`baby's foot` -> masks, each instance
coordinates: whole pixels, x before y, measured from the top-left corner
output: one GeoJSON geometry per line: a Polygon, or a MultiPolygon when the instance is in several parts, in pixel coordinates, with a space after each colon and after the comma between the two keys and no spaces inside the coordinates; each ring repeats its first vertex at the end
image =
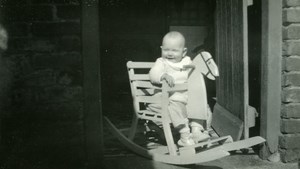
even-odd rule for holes
{"type": "Polygon", "coordinates": [[[181,138],[177,143],[178,145],[182,147],[191,146],[195,144],[195,143],[191,136],[187,137],[189,138],[181,138]]]}
{"type": "Polygon", "coordinates": [[[192,137],[195,143],[198,143],[199,142],[208,140],[210,137],[209,135],[200,131],[196,131],[198,132],[192,132],[192,137]]]}

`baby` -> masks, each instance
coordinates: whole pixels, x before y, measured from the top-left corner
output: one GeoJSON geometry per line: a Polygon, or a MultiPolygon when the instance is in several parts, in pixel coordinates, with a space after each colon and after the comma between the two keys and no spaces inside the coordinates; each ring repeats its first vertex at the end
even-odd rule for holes
{"type": "MultiPolygon", "coordinates": [[[[160,84],[164,79],[171,88],[176,84],[187,83],[188,79],[189,72],[192,70],[187,67],[192,63],[190,57],[186,56],[187,50],[185,46],[185,40],[184,36],[180,32],[173,31],[166,34],[163,39],[161,49],[161,57],[157,59],[154,65],[151,69],[149,73],[150,79],[152,83],[160,84]]],[[[195,140],[199,141],[204,139],[203,134],[201,131],[201,125],[196,126],[192,127],[192,134],[194,129],[196,137],[201,137],[201,139],[197,138],[193,138],[190,132],[188,116],[186,106],[188,100],[187,91],[175,91],[177,92],[170,93],[168,109],[171,121],[174,127],[179,131],[180,135],[180,140],[178,141],[178,145],[183,146],[187,146],[195,144],[195,140]]],[[[161,109],[160,105],[151,104],[148,106],[150,110],[157,111],[161,109]]],[[[209,138],[205,135],[205,139],[209,138]]]]}

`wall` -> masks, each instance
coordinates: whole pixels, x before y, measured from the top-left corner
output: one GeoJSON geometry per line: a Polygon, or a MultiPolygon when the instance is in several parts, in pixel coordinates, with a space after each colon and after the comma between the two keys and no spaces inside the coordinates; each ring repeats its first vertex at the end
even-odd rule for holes
{"type": "Polygon", "coordinates": [[[8,31],[10,38],[8,48],[6,54],[13,64],[13,81],[10,110],[2,120],[2,143],[6,148],[7,155],[1,164],[5,167],[12,168],[29,168],[33,166],[38,167],[65,166],[74,165],[73,169],[83,167],[84,149],[84,133],[83,114],[82,91],[82,81],[81,44],[80,31],[81,27],[80,22],[81,9],[79,0],[2,0],[0,5],[3,22],[8,31]]]}
{"type": "Polygon", "coordinates": [[[300,158],[300,40],[300,0],[283,0],[283,40],[282,81],[282,97],[281,124],[281,128],[282,136],[280,136],[280,141],[281,157],[284,162],[294,161],[300,158]]]}

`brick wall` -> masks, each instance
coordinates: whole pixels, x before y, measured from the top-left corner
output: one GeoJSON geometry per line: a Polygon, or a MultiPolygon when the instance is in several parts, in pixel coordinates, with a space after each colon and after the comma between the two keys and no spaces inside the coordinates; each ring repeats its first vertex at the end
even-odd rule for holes
{"type": "Polygon", "coordinates": [[[300,0],[283,0],[283,55],[282,66],[283,70],[282,79],[282,92],[281,129],[282,134],[280,137],[280,145],[281,155],[282,161],[287,162],[294,161],[300,158],[300,0]]]}
{"type": "Polygon", "coordinates": [[[1,0],[2,17],[4,24],[7,28],[10,38],[8,50],[6,54],[14,64],[13,73],[13,88],[11,96],[12,104],[10,108],[10,112],[3,121],[2,128],[2,132],[3,138],[2,142],[7,148],[11,155],[5,158],[6,163],[2,164],[14,168],[29,168],[33,166],[73,165],[79,168],[83,165],[84,151],[84,139],[82,89],[82,76],[80,24],[81,9],[79,0],[1,0]],[[19,160],[19,164],[14,162],[19,160]]]}

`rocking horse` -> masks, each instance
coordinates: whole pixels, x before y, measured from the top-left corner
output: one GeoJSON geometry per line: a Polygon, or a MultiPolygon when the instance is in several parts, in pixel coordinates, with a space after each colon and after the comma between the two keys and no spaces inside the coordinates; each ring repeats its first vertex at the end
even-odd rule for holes
{"type": "MultiPolygon", "coordinates": [[[[166,82],[163,82],[161,86],[154,85],[150,82],[148,73],[138,73],[140,69],[150,69],[155,64],[151,62],[135,62],[129,61],[127,64],[134,108],[134,114],[131,127],[127,136],[126,136],[118,129],[111,122],[106,116],[105,119],[113,134],[126,146],[134,152],[140,155],[153,160],[165,163],[180,165],[193,164],[206,162],[218,159],[230,155],[230,151],[248,148],[250,147],[264,142],[265,140],[258,136],[234,142],[231,136],[215,137],[211,137],[209,140],[201,142],[191,146],[183,147],[178,147],[174,142],[174,138],[172,133],[171,122],[169,118],[167,106],[169,101],[169,92],[188,90],[188,98],[187,109],[189,118],[199,119],[209,122],[210,113],[202,113],[205,112],[209,112],[206,96],[206,90],[203,76],[213,80],[218,76],[218,69],[211,56],[208,52],[202,52],[193,59],[192,65],[186,66],[192,69],[187,84],[178,84],[173,87],[169,87],[166,82]],[[141,119],[151,121],[161,122],[163,127],[163,134],[167,145],[160,145],[153,149],[147,149],[137,144],[133,141],[137,130],[138,122],[141,119]],[[149,111],[145,105],[150,103],[162,104],[162,112],[160,113],[149,111]],[[153,95],[155,90],[160,90],[162,93],[161,98],[153,95]]],[[[206,127],[208,134],[210,129],[206,127]]]]}

